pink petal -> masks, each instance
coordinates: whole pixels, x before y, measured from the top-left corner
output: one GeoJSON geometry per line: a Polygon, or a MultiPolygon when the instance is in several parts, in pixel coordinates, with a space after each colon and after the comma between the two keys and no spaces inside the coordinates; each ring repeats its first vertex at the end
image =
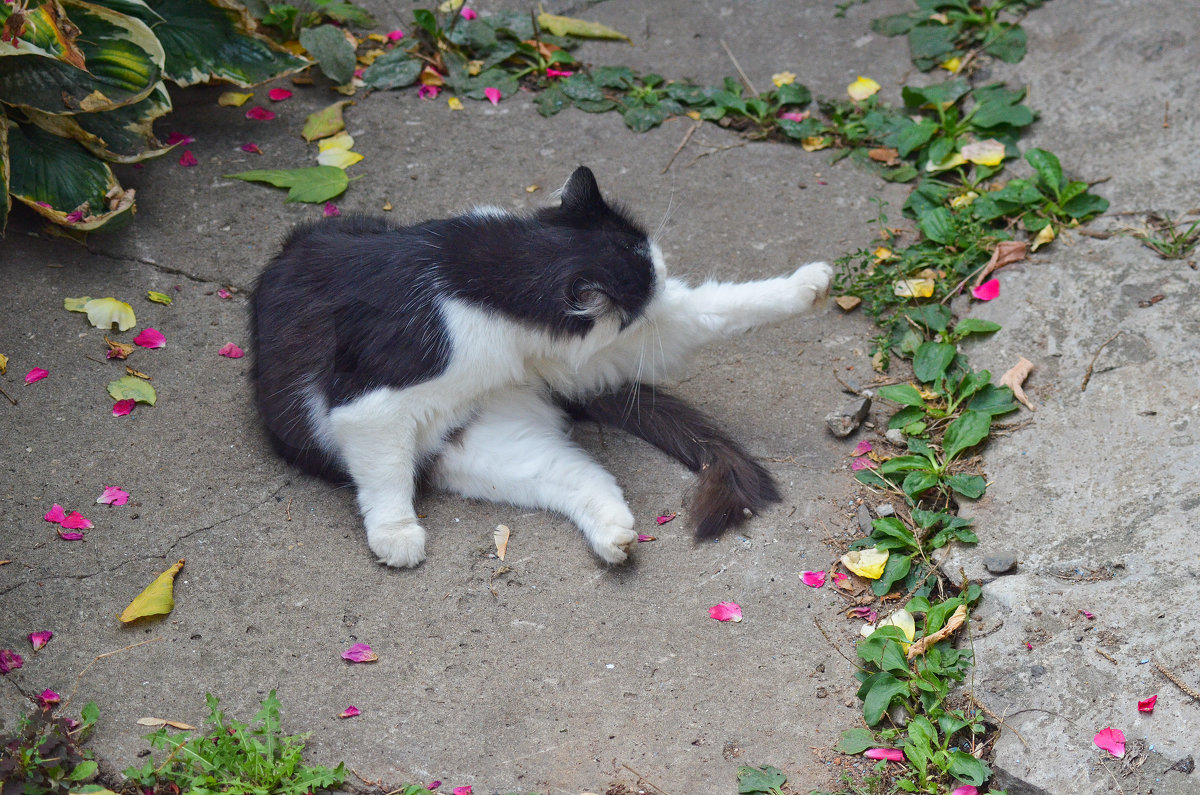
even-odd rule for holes
{"type": "Polygon", "coordinates": [[[1030,642],[1025,642],[1025,645],[1028,651],[1032,651],[1034,647],[1033,646],[1030,642]]]}
{"type": "Polygon", "coordinates": [[[379,657],[373,652],[368,644],[362,643],[357,643],[341,654],[342,658],[352,662],[375,662],[379,657]]]}
{"type": "Polygon", "coordinates": [[[166,143],[168,146],[172,146],[182,144],[186,145],[195,141],[194,137],[173,131],[167,136],[166,143]]]}
{"type": "Polygon", "coordinates": [[[14,651],[6,649],[0,649],[0,674],[5,674],[22,667],[23,661],[22,657],[14,651]]]}
{"type": "Polygon", "coordinates": [[[61,698],[59,694],[50,689],[45,689],[38,697],[38,702],[43,709],[46,709],[55,704],[60,703],[61,698]]]}
{"type": "Polygon", "coordinates": [[[90,529],[93,527],[93,523],[77,511],[73,511],[61,523],[63,529],[69,530],[90,529]]]}
{"type": "Polygon", "coordinates": [[[83,533],[76,531],[63,532],[61,529],[56,531],[61,540],[70,541],[83,540],[84,536],[83,533]]]}
{"type": "Polygon", "coordinates": [[[728,621],[739,622],[742,620],[742,611],[740,607],[737,603],[729,602],[723,602],[709,608],[710,617],[719,621],[724,622],[728,621]]]}
{"type": "Polygon", "coordinates": [[[228,343],[219,350],[219,355],[234,359],[244,357],[244,351],[240,348],[232,343],[228,343]]]}
{"type": "Polygon", "coordinates": [[[156,349],[165,347],[166,342],[165,337],[162,333],[153,328],[147,327],[132,340],[138,346],[150,349],[156,349]]]}
{"type": "Polygon", "coordinates": [[[82,221],[84,217],[84,210],[75,210],[67,215],[65,219],[68,223],[78,223],[82,221]]]}
{"type": "Polygon", "coordinates": [[[974,297],[981,301],[989,301],[998,297],[1000,284],[997,278],[992,278],[978,286],[971,288],[971,292],[974,297]]]}
{"type": "Polygon", "coordinates": [[[350,705],[341,713],[336,717],[344,719],[360,715],[360,711],[356,706],[350,705]]]}
{"type": "Polygon", "coordinates": [[[639,534],[638,539],[639,543],[653,542],[657,540],[656,536],[649,535],[645,534],[639,534]]]}
{"type": "Polygon", "coordinates": [[[848,575],[842,572],[835,572],[831,575],[832,579],[836,584],[849,579],[848,575]]]}
{"type": "Polygon", "coordinates": [[[335,217],[341,215],[339,208],[331,202],[327,201],[324,206],[323,213],[325,217],[335,217]]]}
{"type": "Polygon", "coordinates": [[[486,97],[493,105],[497,105],[501,98],[501,93],[499,89],[492,87],[488,87],[483,90],[486,97]]]}
{"type": "Polygon", "coordinates": [[[547,77],[569,77],[573,75],[573,71],[567,70],[563,70],[547,67],[546,71],[547,77]]]}
{"type": "MultiPolygon", "coordinates": [[[[477,13],[468,7],[463,7],[460,13],[463,18],[469,21],[473,20],[477,18],[477,13]]],[[[467,787],[464,793],[459,793],[457,789],[455,790],[454,795],[470,795],[470,787],[467,787]]]]}
{"type": "Polygon", "coordinates": [[[1139,712],[1151,713],[1154,709],[1157,699],[1157,695],[1154,695],[1146,699],[1138,701],[1137,706],[1139,712]]]}
{"type": "Polygon", "coordinates": [[[364,72],[365,72],[365,68],[360,67],[355,69],[353,73],[353,77],[361,79],[364,72]]]}
{"type": "Polygon", "coordinates": [[[1083,615],[1084,615],[1086,619],[1090,620],[1094,620],[1094,614],[1088,611],[1084,610],[1078,611],[1083,615]]]}
{"type": "Polygon", "coordinates": [[[801,573],[801,578],[805,585],[815,588],[819,588],[824,585],[826,577],[826,571],[815,572],[813,571],[805,571],[801,573]]]}
{"type": "Polygon", "coordinates": [[[47,370],[35,367],[29,371],[29,372],[25,377],[25,384],[31,384],[46,378],[49,374],[47,370]]]}
{"type": "Polygon", "coordinates": [[[257,144],[253,143],[246,143],[240,147],[242,151],[249,153],[259,154],[259,155],[263,154],[261,150],[257,144]]]}
{"type": "Polygon", "coordinates": [[[963,785],[958,787],[951,792],[951,795],[978,795],[978,790],[975,786],[969,785],[963,785]]]}
{"type": "Polygon", "coordinates": [[[106,487],[102,495],[96,501],[97,503],[121,506],[126,504],[129,498],[129,494],[118,487],[106,487]]]}
{"type": "Polygon", "coordinates": [[[34,652],[38,651],[46,645],[52,638],[55,633],[48,631],[30,633],[28,636],[34,652]]]}
{"type": "Polygon", "coordinates": [[[870,459],[865,457],[858,458],[855,458],[851,466],[852,471],[859,471],[865,469],[875,469],[878,465],[870,459]]]}
{"type": "Polygon", "coordinates": [[[899,749],[883,748],[868,749],[864,754],[865,757],[873,759],[884,759],[899,762],[905,761],[903,751],[899,749]]]}
{"type": "Polygon", "coordinates": [[[432,99],[437,97],[440,92],[440,87],[431,85],[422,85],[418,90],[418,96],[423,99],[432,99]]]}
{"type": "MultiPolygon", "coordinates": [[[[468,785],[453,788],[452,795],[472,795],[472,787],[468,785]]],[[[464,12],[468,11],[470,9],[464,9],[464,12]]],[[[469,19],[474,17],[467,17],[469,19]]]]}
{"type": "Polygon", "coordinates": [[[260,106],[255,106],[245,112],[245,117],[249,119],[266,121],[275,119],[277,114],[260,106]]]}
{"type": "Polygon", "coordinates": [[[44,516],[45,521],[60,524],[66,519],[66,514],[63,508],[59,504],[54,504],[52,508],[44,516]]]}
{"type": "Polygon", "coordinates": [[[190,150],[185,150],[179,160],[180,165],[186,167],[192,167],[198,165],[198,161],[190,150]]]}
{"type": "Polygon", "coordinates": [[[228,289],[224,288],[221,288],[216,291],[216,293],[219,297],[223,299],[229,299],[232,297],[232,293],[228,289]]]}
{"type": "Polygon", "coordinates": [[[396,42],[403,38],[405,34],[401,30],[398,29],[390,31],[386,34],[388,39],[392,42],[396,42]]]}
{"type": "Polygon", "coordinates": [[[113,416],[124,416],[130,414],[136,404],[135,399],[123,399],[114,403],[112,410],[113,416]]]}
{"type": "Polygon", "coordinates": [[[660,526],[667,523],[671,521],[677,517],[677,512],[670,512],[672,513],[656,516],[656,523],[660,526]]]}
{"type": "Polygon", "coordinates": [[[801,122],[805,120],[809,117],[810,113],[809,111],[798,112],[796,111],[785,111],[781,110],[777,115],[777,118],[797,122],[801,122]]]}
{"type": "Polygon", "coordinates": [[[427,790],[435,790],[441,786],[442,782],[440,780],[436,780],[426,785],[427,790]]]}
{"type": "Polygon", "coordinates": [[[861,606],[853,608],[849,611],[849,615],[861,618],[872,624],[878,619],[877,611],[870,607],[861,606]]]}
{"type": "Polygon", "coordinates": [[[282,101],[292,97],[293,96],[293,92],[285,88],[274,88],[268,91],[268,98],[273,101],[282,101]]]}
{"type": "Polygon", "coordinates": [[[1099,748],[1107,751],[1117,758],[1123,758],[1125,754],[1125,737],[1122,731],[1110,727],[1106,727],[1098,732],[1094,737],[1094,744],[1099,748]]]}
{"type": "Polygon", "coordinates": [[[854,456],[861,456],[865,455],[873,450],[873,446],[867,441],[863,440],[858,443],[853,453],[854,456]]]}

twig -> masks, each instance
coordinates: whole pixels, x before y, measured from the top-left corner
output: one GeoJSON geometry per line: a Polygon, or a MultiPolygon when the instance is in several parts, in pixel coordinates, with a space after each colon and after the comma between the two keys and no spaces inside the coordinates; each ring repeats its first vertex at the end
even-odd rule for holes
{"type": "Polygon", "coordinates": [[[699,154],[684,167],[689,168],[702,158],[715,153],[745,146],[749,142],[745,141],[740,141],[742,142],[712,148],[699,154]]]}
{"type": "Polygon", "coordinates": [[[743,82],[752,93],[757,96],[759,93],[745,73],[734,55],[724,40],[721,38],[720,43],[725,50],[739,74],[743,82]]]}
{"type": "Polygon", "coordinates": [[[669,793],[652,783],[626,763],[621,763],[623,767],[635,775],[638,781],[645,784],[663,795],[669,795],[669,793]]]}
{"type": "Polygon", "coordinates": [[[1105,658],[1115,665],[1119,665],[1118,661],[1106,652],[1098,648],[1095,648],[1094,651],[1101,656],[1105,658]]]}
{"type": "Polygon", "coordinates": [[[286,521],[292,521],[291,509],[292,499],[290,496],[285,508],[286,514],[286,521]]]}
{"type": "Polygon", "coordinates": [[[974,704],[991,717],[1000,725],[1010,731],[1021,741],[1024,746],[1028,747],[1028,743],[1020,733],[1012,727],[1007,724],[1004,720],[976,698],[972,693],[968,697],[974,704]]]}
{"type": "Polygon", "coordinates": [[[861,670],[861,667],[847,656],[831,639],[817,618],[813,617],[813,622],[832,649],[840,656],[854,667],[861,670]]]}
{"type": "Polygon", "coordinates": [[[836,369],[834,369],[832,374],[836,381],[842,386],[845,391],[860,397],[864,394],[862,391],[852,386],[838,376],[836,369]]]}
{"type": "Polygon", "coordinates": [[[10,404],[14,406],[18,405],[18,401],[14,399],[6,392],[0,387],[0,395],[2,395],[9,400],[10,404]]]}
{"type": "Polygon", "coordinates": [[[122,648],[99,655],[81,669],[76,678],[74,685],[70,694],[65,701],[62,702],[60,709],[65,709],[77,692],[78,688],[83,676],[91,666],[100,660],[137,647],[162,640],[162,637],[157,637],[139,642],[122,648]]]}
{"type": "Polygon", "coordinates": [[[107,364],[106,361],[96,359],[90,356],[85,354],[83,357],[91,361],[102,364],[107,364]]]}
{"type": "Polygon", "coordinates": [[[681,141],[674,151],[671,157],[659,174],[666,174],[677,157],[680,152],[684,149],[697,129],[703,124],[703,121],[696,121],[692,127],[686,132],[681,141]]]}
{"type": "Polygon", "coordinates": [[[1081,385],[1081,392],[1086,390],[1088,384],[1093,372],[1094,366],[1097,360],[1104,348],[1119,336],[1123,332],[1119,330],[1105,341],[1096,352],[1086,370],[1081,385]]]}
{"type": "Polygon", "coordinates": [[[1109,774],[1113,779],[1119,795],[1125,795],[1124,790],[1120,786],[1119,781],[1116,776],[1109,768],[1102,758],[1101,760],[1101,765],[1109,774]]]}
{"type": "Polygon", "coordinates": [[[1178,677],[1167,669],[1156,660],[1153,660],[1154,667],[1182,691],[1195,700],[1200,701],[1200,694],[1191,688],[1178,677]]]}
{"type": "Polygon", "coordinates": [[[1105,183],[1111,180],[1113,176],[1109,175],[1098,179],[1091,181],[1087,183],[1089,188],[1093,187],[1097,185],[1105,183]]]}
{"type": "Polygon", "coordinates": [[[1165,102],[1163,122],[1162,125],[1163,128],[1169,128],[1170,125],[1169,120],[1169,100],[1165,102]]]}

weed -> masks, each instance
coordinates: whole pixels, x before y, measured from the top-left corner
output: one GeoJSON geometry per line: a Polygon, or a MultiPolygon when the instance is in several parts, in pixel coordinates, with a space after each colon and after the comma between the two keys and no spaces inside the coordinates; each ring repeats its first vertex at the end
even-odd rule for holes
{"type": "Polygon", "coordinates": [[[48,704],[41,706],[29,715],[21,716],[13,735],[0,735],[0,778],[5,792],[19,792],[25,795],[64,795],[95,777],[99,766],[90,752],[79,747],[91,731],[98,716],[98,707],[91,701],[82,710],[80,721],[55,715],[48,704]]]}
{"type": "Polygon", "coordinates": [[[1150,231],[1135,233],[1135,236],[1147,247],[1154,251],[1164,259],[1184,259],[1192,255],[1200,243],[1200,220],[1195,221],[1185,227],[1186,221],[1181,217],[1173,221],[1164,215],[1150,214],[1147,219],[1150,231]]]}

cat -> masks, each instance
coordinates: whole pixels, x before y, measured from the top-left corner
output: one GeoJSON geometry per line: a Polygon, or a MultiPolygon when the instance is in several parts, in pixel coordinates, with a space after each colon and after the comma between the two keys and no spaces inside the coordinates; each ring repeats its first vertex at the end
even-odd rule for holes
{"type": "Polygon", "coordinates": [[[633,516],[614,477],[569,439],[570,418],[607,422],[647,440],[701,475],[691,510],[697,518],[697,538],[713,538],[780,498],[771,475],[700,412],[652,385],[678,374],[689,352],[708,343],[807,311],[826,296],[833,269],[826,263],[807,264],[788,276],[744,283],[710,282],[694,287],[667,275],[661,251],[625,209],[604,200],[591,170],[580,166],[567,179],[559,204],[523,216],[485,205],[461,216],[401,227],[375,217],[345,216],[297,226],[258,279],[251,302],[256,402],[271,441],[281,455],[310,473],[353,481],[370,551],[390,567],[413,567],[425,560],[425,534],[414,509],[415,490],[422,474],[436,486],[469,497],[557,511],[576,523],[595,553],[610,565],[624,562],[639,541],[633,516]]]}

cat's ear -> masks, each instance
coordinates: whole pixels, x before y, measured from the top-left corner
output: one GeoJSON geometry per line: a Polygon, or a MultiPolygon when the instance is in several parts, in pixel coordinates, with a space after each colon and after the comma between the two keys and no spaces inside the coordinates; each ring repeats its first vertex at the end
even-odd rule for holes
{"type": "Polygon", "coordinates": [[[606,206],[592,171],[586,167],[580,166],[569,177],[561,192],[562,208],[571,210],[586,211],[606,206]]]}

